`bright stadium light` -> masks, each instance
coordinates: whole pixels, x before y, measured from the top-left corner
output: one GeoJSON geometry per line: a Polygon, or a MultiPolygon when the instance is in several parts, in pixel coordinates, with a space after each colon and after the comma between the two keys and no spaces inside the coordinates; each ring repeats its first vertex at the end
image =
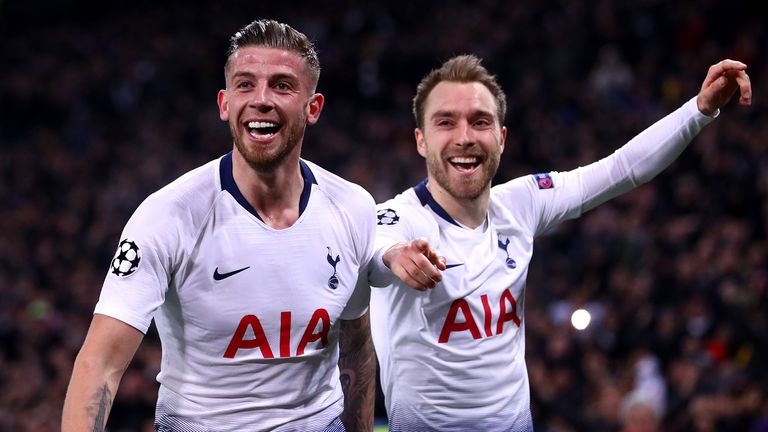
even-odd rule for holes
{"type": "Polygon", "coordinates": [[[587,310],[583,309],[578,309],[573,312],[571,318],[571,322],[574,328],[578,330],[582,330],[586,329],[589,324],[591,320],[591,315],[587,310]]]}

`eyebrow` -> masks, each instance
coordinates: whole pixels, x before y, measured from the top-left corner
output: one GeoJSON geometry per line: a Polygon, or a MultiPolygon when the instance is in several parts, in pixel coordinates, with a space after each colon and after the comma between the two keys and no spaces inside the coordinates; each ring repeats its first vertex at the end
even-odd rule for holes
{"type": "MultiPolygon", "coordinates": [[[[431,115],[431,119],[448,117],[449,118],[455,118],[460,114],[456,111],[446,110],[441,111],[437,111],[431,115]]],[[[470,118],[483,117],[492,117],[496,114],[485,110],[473,110],[469,115],[470,118]]]]}
{"type": "MultiPolygon", "coordinates": [[[[300,78],[294,74],[284,73],[278,73],[270,76],[269,77],[270,80],[275,80],[286,79],[297,80],[300,78]]],[[[233,74],[233,78],[243,77],[250,78],[255,78],[257,74],[247,71],[238,71],[233,74]]]]}
{"type": "Polygon", "coordinates": [[[454,117],[457,115],[455,111],[451,111],[445,110],[443,111],[437,111],[431,115],[430,119],[445,117],[454,117]]]}
{"type": "Polygon", "coordinates": [[[255,77],[255,74],[245,71],[238,71],[233,74],[232,78],[236,78],[243,77],[251,78],[255,77]]]}
{"type": "Polygon", "coordinates": [[[279,73],[270,77],[270,80],[274,81],[275,80],[280,80],[287,79],[292,81],[299,82],[300,81],[300,77],[298,75],[286,73],[279,73]]]}

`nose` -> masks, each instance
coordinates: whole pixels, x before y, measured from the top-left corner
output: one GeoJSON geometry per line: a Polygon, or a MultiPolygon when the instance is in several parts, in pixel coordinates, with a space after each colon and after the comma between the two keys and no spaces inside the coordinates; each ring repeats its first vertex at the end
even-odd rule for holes
{"type": "Polygon", "coordinates": [[[271,97],[270,87],[265,83],[259,83],[256,87],[252,93],[252,96],[249,102],[249,105],[255,108],[260,112],[265,113],[270,111],[275,108],[274,102],[271,97]]]}
{"type": "Polygon", "coordinates": [[[475,143],[472,129],[470,125],[467,121],[461,121],[456,129],[455,144],[462,147],[471,146],[475,143]]]}

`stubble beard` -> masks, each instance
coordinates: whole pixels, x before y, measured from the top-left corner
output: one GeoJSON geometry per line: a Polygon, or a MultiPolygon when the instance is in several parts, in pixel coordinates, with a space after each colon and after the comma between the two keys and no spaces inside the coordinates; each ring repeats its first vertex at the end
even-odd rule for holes
{"type": "Polygon", "coordinates": [[[442,154],[429,153],[427,159],[427,168],[432,177],[438,185],[456,199],[467,200],[477,199],[490,188],[490,183],[498,168],[500,161],[500,154],[491,152],[484,155],[485,159],[481,164],[479,176],[457,180],[450,177],[447,171],[445,159],[442,154]]]}

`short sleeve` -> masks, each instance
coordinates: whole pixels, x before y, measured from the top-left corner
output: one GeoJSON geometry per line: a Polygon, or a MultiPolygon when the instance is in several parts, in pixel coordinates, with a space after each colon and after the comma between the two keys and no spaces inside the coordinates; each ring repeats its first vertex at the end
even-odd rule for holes
{"type": "Polygon", "coordinates": [[[137,209],[127,223],[123,231],[115,254],[111,261],[104,281],[99,299],[94,312],[112,317],[128,324],[146,334],[155,311],[164,302],[176,256],[180,248],[179,234],[172,214],[165,205],[150,196],[137,209]]]}
{"type": "Polygon", "coordinates": [[[359,318],[367,312],[370,299],[370,287],[367,280],[367,272],[361,271],[358,276],[358,278],[353,292],[340,316],[341,319],[348,320],[353,320],[359,318]]]}

